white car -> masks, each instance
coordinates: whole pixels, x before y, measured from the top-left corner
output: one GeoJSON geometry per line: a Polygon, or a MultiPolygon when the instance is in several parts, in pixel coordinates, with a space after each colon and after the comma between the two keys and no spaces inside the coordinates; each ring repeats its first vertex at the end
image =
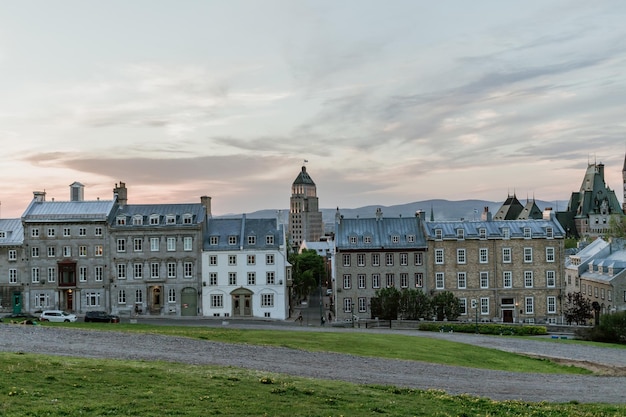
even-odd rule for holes
{"type": "Polygon", "coordinates": [[[46,310],[41,313],[40,317],[40,321],[59,322],[73,322],[77,321],[77,316],[74,314],[65,312],[61,310],[46,310]]]}

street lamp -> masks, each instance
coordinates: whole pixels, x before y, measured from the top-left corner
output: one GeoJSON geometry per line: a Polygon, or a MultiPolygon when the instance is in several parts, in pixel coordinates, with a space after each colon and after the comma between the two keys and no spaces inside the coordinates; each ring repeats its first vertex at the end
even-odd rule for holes
{"type": "Polygon", "coordinates": [[[354,324],[356,316],[354,310],[355,304],[353,300],[351,303],[352,325],[352,328],[356,327],[354,325],[354,324]]]}

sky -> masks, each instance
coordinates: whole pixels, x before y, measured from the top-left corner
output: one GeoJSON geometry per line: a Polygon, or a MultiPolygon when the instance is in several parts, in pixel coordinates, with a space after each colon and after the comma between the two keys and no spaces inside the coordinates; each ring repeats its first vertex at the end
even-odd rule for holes
{"type": "Polygon", "coordinates": [[[369,205],[387,206],[431,199],[504,201],[509,194],[548,201],[565,200],[580,187],[588,162],[605,163],[605,180],[622,202],[622,170],[626,148],[626,2],[574,0],[477,1],[361,0],[176,0],[90,1],[6,0],[0,8],[0,202],[1,218],[20,217],[33,197],[33,191],[46,191],[48,200],[68,201],[72,182],[85,184],[85,200],[111,200],[116,183],[126,182],[130,204],[200,202],[200,196],[212,196],[213,215],[288,208],[292,184],[304,163],[316,184],[320,208],[354,208],[369,205]]]}

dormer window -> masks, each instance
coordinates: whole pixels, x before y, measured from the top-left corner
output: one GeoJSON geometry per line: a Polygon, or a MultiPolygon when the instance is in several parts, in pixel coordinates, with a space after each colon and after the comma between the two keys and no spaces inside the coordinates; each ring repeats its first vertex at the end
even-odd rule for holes
{"type": "Polygon", "coordinates": [[[248,241],[248,245],[255,245],[256,243],[256,236],[248,236],[247,241],[248,241]]]}
{"type": "Polygon", "coordinates": [[[0,238],[6,238],[6,232],[4,231],[0,231],[0,238]]]}
{"type": "Polygon", "coordinates": [[[526,226],[523,230],[523,236],[528,239],[532,237],[531,230],[531,228],[527,227],[526,226]]]}
{"type": "Polygon", "coordinates": [[[480,228],[479,231],[479,238],[482,239],[486,239],[487,237],[487,232],[486,228],[480,228]]]}
{"type": "Polygon", "coordinates": [[[159,223],[160,216],[157,214],[153,214],[152,216],[151,214],[149,221],[150,225],[158,225],[159,223]]]}
{"type": "Polygon", "coordinates": [[[183,217],[183,224],[191,224],[192,222],[192,215],[190,214],[184,214],[183,217]]]}
{"type": "Polygon", "coordinates": [[[350,244],[356,244],[357,242],[357,237],[355,236],[350,236],[349,238],[350,244]]]}
{"type": "Polygon", "coordinates": [[[228,239],[228,244],[231,245],[236,245],[237,243],[237,236],[235,235],[230,235],[228,239]]]}
{"type": "Polygon", "coordinates": [[[119,225],[126,225],[126,217],[124,216],[118,216],[116,219],[116,224],[119,225]]]}
{"type": "Polygon", "coordinates": [[[266,245],[273,245],[274,243],[274,236],[272,235],[267,235],[266,238],[266,245]]]}
{"type": "Polygon", "coordinates": [[[209,241],[211,246],[212,245],[218,245],[219,239],[219,237],[217,236],[210,236],[209,241]]]}
{"type": "Polygon", "coordinates": [[[407,238],[407,242],[410,243],[414,243],[415,241],[415,235],[408,235],[407,238]]]}
{"type": "Polygon", "coordinates": [[[393,235],[392,238],[392,243],[399,243],[400,241],[400,236],[398,235],[393,235]]]}
{"type": "Polygon", "coordinates": [[[546,230],[546,236],[548,239],[552,239],[554,237],[553,228],[551,227],[547,227],[546,230]]]}
{"type": "Polygon", "coordinates": [[[166,216],[166,224],[175,224],[176,222],[176,216],[171,214],[166,216]]]}
{"type": "Polygon", "coordinates": [[[508,228],[503,228],[502,231],[503,239],[510,239],[510,229],[508,228]]]}
{"type": "Polygon", "coordinates": [[[443,229],[435,229],[435,237],[437,240],[441,240],[443,235],[442,230],[443,229]]]}
{"type": "Polygon", "coordinates": [[[371,244],[372,238],[371,236],[364,236],[364,243],[369,244],[371,244]]]}
{"type": "Polygon", "coordinates": [[[457,239],[461,240],[464,239],[464,229],[460,228],[456,230],[457,238],[457,239]]]}
{"type": "Polygon", "coordinates": [[[132,223],[134,225],[143,225],[143,216],[137,215],[135,216],[133,216],[132,223]]]}

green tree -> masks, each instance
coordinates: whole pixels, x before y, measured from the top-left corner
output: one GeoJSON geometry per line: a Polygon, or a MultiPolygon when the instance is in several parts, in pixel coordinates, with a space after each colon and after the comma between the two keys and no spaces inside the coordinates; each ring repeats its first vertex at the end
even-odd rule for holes
{"type": "Polygon", "coordinates": [[[371,301],[371,310],[373,316],[385,320],[397,320],[401,295],[399,290],[394,287],[391,287],[377,290],[371,301]]]}
{"type": "Polygon", "coordinates": [[[432,310],[430,297],[420,289],[410,289],[401,291],[400,303],[399,307],[401,318],[411,320],[417,320],[421,318],[429,318],[431,310],[432,310]]]}
{"type": "Polygon", "coordinates": [[[617,214],[610,216],[609,221],[609,236],[612,237],[622,238],[626,238],[626,216],[617,214]]]}
{"type": "Polygon", "coordinates": [[[327,277],[324,258],[318,255],[315,250],[305,250],[300,253],[290,253],[289,260],[292,266],[292,275],[294,296],[298,299],[305,299],[311,292],[319,287],[320,283],[326,281],[327,277]]]}
{"type": "Polygon", "coordinates": [[[605,314],[601,316],[599,325],[594,333],[594,340],[598,341],[616,343],[626,343],[626,310],[612,314],[605,314]]]}
{"type": "Polygon", "coordinates": [[[587,320],[593,318],[592,307],[591,301],[579,292],[568,293],[566,297],[566,304],[564,310],[564,316],[567,323],[571,325],[572,323],[581,324],[585,324],[587,320]]]}
{"type": "Polygon", "coordinates": [[[436,293],[432,299],[432,310],[437,320],[441,321],[445,319],[450,320],[456,320],[460,314],[460,301],[452,292],[447,291],[436,293]]]}

